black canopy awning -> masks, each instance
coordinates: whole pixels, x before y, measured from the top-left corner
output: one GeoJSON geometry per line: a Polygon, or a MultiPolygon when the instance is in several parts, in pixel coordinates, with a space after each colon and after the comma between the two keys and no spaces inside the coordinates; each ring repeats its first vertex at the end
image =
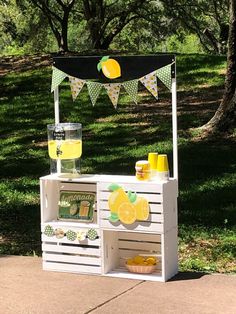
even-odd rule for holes
{"type": "MultiPolygon", "coordinates": [[[[115,81],[124,81],[128,80],[137,79],[149,73],[165,66],[174,62],[175,62],[175,55],[169,54],[159,54],[161,55],[133,56],[109,56],[119,62],[121,69],[121,77],[115,81]]],[[[59,57],[53,57],[53,64],[55,67],[71,76],[76,77],[82,79],[94,79],[103,82],[109,81],[97,70],[97,65],[103,56],[62,56],[61,56],[59,57]]],[[[173,63],[171,71],[172,78],[176,77],[175,76],[175,66],[173,63]]]]}

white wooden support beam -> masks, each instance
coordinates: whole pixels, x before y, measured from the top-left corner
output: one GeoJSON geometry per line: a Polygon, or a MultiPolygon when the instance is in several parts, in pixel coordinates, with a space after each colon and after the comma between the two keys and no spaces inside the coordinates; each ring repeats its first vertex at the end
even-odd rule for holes
{"type": "Polygon", "coordinates": [[[172,122],[173,150],[173,178],[178,180],[178,144],[177,125],[177,92],[176,81],[176,77],[174,78],[172,78],[172,90],[171,88],[172,96],[172,122]]]}
{"type": "Polygon", "coordinates": [[[54,91],[54,106],[55,120],[55,124],[58,124],[60,122],[59,113],[59,87],[57,86],[54,91]]]}

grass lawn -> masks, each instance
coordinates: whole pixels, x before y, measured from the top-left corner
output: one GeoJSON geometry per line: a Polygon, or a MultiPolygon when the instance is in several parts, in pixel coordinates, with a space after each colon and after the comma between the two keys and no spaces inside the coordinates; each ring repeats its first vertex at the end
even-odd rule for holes
{"type": "MultiPolygon", "coordinates": [[[[236,165],[235,160],[236,152],[235,137],[216,138],[209,141],[195,141],[193,128],[197,127],[208,121],[218,106],[222,97],[225,68],[225,57],[198,55],[177,56],[178,98],[179,157],[179,257],[181,270],[190,270],[224,272],[236,272],[236,203],[235,199],[236,181],[236,165]]],[[[40,69],[7,74],[1,79],[3,84],[0,88],[0,209],[0,254],[41,255],[40,232],[39,185],[38,178],[49,173],[49,159],[47,153],[47,140],[46,125],[54,122],[53,97],[50,93],[51,69],[46,67],[40,69]]],[[[91,173],[134,174],[134,165],[137,160],[145,158],[150,150],[168,154],[170,165],[172,158],[170,93],[165,89],[161,89],[158,102],[144,90],[140,89],[138,105],[131,103],[127,95],[123,92],[116,111],[105,94],[101,94],[95,107],[91,106],[86,87],[73,104],[68,83],[64,82],[61,86],[61,122],[81,122],[83,126],[83,142],[82,173],[91,173]]]]}

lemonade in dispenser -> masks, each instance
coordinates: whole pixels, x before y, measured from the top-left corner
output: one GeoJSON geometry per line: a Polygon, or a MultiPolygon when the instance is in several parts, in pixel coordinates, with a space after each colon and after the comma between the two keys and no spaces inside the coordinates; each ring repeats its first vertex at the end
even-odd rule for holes
{"type": "Polygon", "coordinates": [[[47,126],[48,134],[48,151],[50,159],[50,169],[52,174],[56,173],[60,175],[76,176],[80,174],[80,158],[82,154],[82,125],[79,123],[60,123],[56,124],[52,124],[47,126]]]}

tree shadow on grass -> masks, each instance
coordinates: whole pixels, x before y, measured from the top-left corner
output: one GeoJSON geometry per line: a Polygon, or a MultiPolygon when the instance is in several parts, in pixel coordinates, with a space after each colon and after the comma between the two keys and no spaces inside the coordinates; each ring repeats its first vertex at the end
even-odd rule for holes
{"type": "Polygon", "coordinates": [[[179,222],[186,224],[199,224],[205,226],[225,226],[225,220],[228,226],[235,225],[236,219],[236,206],[235,202],[236,180],[236,165],[235,161],[236,151],[235,142],[229,139],[224,141],[191,143],[186,146],[179,149],[179,185],[180,189],[179,206],[179,222]]]}

